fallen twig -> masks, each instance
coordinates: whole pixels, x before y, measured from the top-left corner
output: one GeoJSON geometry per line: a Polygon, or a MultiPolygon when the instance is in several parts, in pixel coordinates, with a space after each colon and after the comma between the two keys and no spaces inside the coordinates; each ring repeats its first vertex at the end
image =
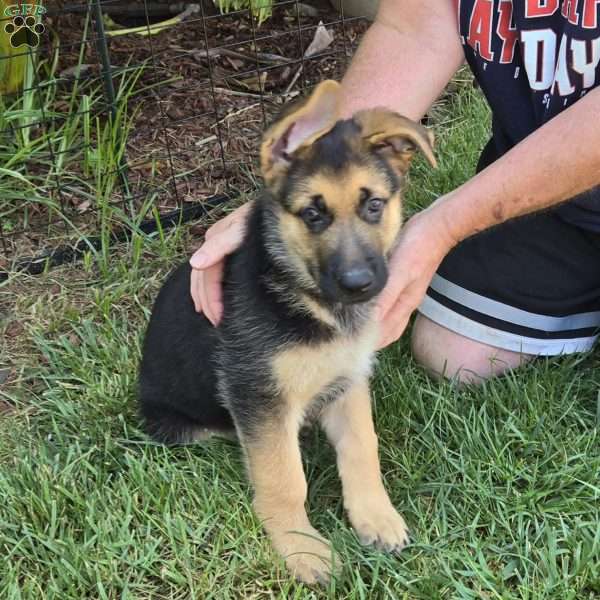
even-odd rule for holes
{"type": "Polygon", "coordinates": [[[194,143],[195,147],[200,147],[209,143],[217,140],[217,136],[215,135],[211,135],[209,136],[201,139],[194,143]]]}
{"type": "Polygon", "coordinates": [[[215,87],[213,91],[227,95],[236,96],[255,98],[262,98],[261,94],[257,94],[248,92],[244,92],[233,90],[226,88],[215,87]]]}
{"type": "Polygon", "coordinates": [[[251,62],[257,62],[271,64],[286,64],[293,61],[282,56],[275,54],[258,52],[254,53],[246,53],[228,48],[209,48],[208,50],[204,49],[196,50],[189,50],[181,49],[182,51],[190,53],[196,60],[201,61],[222,56],[239,59],[251,62]]]}
{"type": "Polygon", "coordinates": [[[217,121],[210,125],[211,129],[230,119],[235,117],[241,114],[258,106],[260,106],[261,102],[257,102],[241,108],[239,110],[233,111],[229,113],[217,121]]]}

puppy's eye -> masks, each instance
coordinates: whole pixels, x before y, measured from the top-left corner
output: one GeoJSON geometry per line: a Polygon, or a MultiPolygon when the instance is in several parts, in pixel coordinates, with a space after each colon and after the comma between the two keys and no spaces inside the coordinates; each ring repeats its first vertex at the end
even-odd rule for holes
{"type": "Polygon", "coordinates": [[[323,220],[323,216],[321,212],[317,208],[313,207],[306,207],[301,213],[301,217],[307,225],[314,225],[319,224],[323,220]]]}
{"type": "Polygon", "coordinates": [[[376,224],[380,222],[384,210],[387,203],[386,199],[370,195],[370,190],[362,189],[361,200],[358,210],[358,213],[361,218],[368,223],[372,224],[376,224]]]}
{"type": "Polygon", "coordinates": [[[386,202],[380,198],[371,198],[367,201],[367,205],[366,207],[368,212],[371,216],[375,216],[380,214],[384,207],[386,202]]]}
{"type": "Polygon", "coordinates": [[[302,219],[309,230],[314,233],[319,233],[325,230],[332,222],[332,217],[325,207],[323,202],[321,201],[322,207],[314,204],[303,209],[298,216],[302,219]]]}

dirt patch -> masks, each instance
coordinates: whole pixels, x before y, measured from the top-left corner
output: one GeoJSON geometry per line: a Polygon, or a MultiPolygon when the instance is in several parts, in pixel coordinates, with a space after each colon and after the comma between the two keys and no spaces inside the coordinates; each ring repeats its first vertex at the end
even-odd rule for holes
{"type": "Polygon", "coordinates": [[[0,418],[7,416],[15,412],[16,411],[15,407],[11,404],[1,399],[0,400],[0,418]]]}

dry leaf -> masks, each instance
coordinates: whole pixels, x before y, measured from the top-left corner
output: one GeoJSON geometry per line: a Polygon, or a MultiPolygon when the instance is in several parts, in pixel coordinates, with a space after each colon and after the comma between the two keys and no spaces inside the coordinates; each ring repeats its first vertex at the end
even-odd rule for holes
{"type": "Polygon", "coordinates": [[[5,331],[5,336],[12,338],[16,337],[24,333],[25,329],[23,325],[20,321],[11,321],[8,325],[5,331]]]}
{"type": "Polygon", "coordinates": [[[245,66],[243,61],[236,58],[231,58],[226,56],[225,59],[231,66],[234,70],[239,71],[241,67],[245,66]]]}
{"type": "Polygon", "coordinates": [[[312,56],[321,52],[327,48],[334,40],[332,33],[324,26],[322,21],[320,21],[315,32],[313,39],[304,54],[305,58],[312,56]]]}
{"type": "Polygon", "coordinates": [[[67,338],[69,342],[72,346],[76,347],[80,346],[81,343],[79,338],[75,333],[72,333],[68,334],[67,338]]]}
{"type": "Polygon", "coordinates": [[[79,64],[65,69],[60,72],[59,75],[62,78],[78,78],[89,73],[95,65],[87,64],[79,64]]]}
{"type": "Polygon", "coordinates": [[[255,75],[251,77],[244,79],[235,79],[234,81],[245,89],[256,92],[261,92],[264,88],[266,83],[267,77],[267,72],[262,72],[259,76],[255,75]]]}
{"type": "Polygon", "coordinates": [[[81,203],[76,207],[76,210],[80,213],[82,213],[88,210],[91,206],[91,200],[88,199],[81,203]]]}

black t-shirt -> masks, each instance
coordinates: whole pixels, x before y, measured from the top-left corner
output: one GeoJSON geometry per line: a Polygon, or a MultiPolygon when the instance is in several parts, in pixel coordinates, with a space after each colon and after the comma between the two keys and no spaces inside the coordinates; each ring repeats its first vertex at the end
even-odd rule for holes
{"type": "MultiPolygon", "coordinates": [[[[461,39],[467,60],[489,103],[493,114],[493,135],[481,158],[480,168],[492,162],[536,129],[570,106],[593,88],[600,84],[600,0],[453,0],[457,9],[461,39]]],[[[565,220],[600,233],[600,186],[561,205],[558,211],[565,220]]]]}

